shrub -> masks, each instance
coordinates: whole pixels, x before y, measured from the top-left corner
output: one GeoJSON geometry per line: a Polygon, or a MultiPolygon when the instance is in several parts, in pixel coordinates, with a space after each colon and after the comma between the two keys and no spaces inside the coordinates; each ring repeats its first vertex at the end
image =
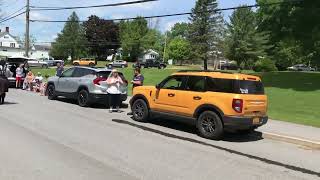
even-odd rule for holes
{"type": "Polygon", "coordinates": [[[253,68],[254,71],[257,72],[267,72],[276,71],[278,70],[275,64],[272,60],[268,59],[260,59],[262,60],[258,60],[255,64],[253,68]]]}

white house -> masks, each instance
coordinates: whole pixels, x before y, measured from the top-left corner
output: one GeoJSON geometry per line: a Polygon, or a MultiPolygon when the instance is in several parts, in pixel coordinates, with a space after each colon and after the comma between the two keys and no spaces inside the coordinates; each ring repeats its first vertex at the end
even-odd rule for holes
{"type": "Polygon", "coordinates": [[[10,34],[10,30],[7,26],[4,32],[0,29],[0,56],[5,56],[9,57],[16,56],[23,56],[24,54],[24,52],[20,49],[22,49],[22,45],[21,42],[18,41],[18,38],[10,34]]]}
{"type": "Polygon", "coordinates": [[[148,60],[152,60],[154,61],[158,59],[160,55],[159,54],[159,53],[151,49],[150,49],[146,51],[145,51],[143,55],[139,57],[139,58],[138,60],[142,62],[146,62],[148,60]]]}
{"type": "MultiPolygon", "coordinates": [[[[24,46],[15,35],[14,37],[10,32],[10,31],[9,27],[6,27],[4,32],[0,28],[0,56],[3,57],[21,57],[25,56],[25,51],[24,46]]],[[[38,59],[43,58],[49,58],[49,53],[51,48],[50,46],[34,45],[30,48],[30,52],[29,56],[32,58],[38,59]]]]}

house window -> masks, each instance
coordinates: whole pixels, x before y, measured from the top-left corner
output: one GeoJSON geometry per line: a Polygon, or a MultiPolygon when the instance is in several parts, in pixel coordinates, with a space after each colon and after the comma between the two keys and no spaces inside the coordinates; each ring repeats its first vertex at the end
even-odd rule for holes
{"type": "Polygon", "coordinates": [[[8,49],[4,49],[2,50],[6,52],[7,50],[8,49]]]}
{"type": "Polygon", "coordinates": [[[10,47],[14,47],[13,48],[15,47],[15,43],[10,43],[10,47]]]}
{"type": "Polygon", "coordinates": [[[4,36],[5,39],[8,39],[10,37],[8,36],[4,36]]]}

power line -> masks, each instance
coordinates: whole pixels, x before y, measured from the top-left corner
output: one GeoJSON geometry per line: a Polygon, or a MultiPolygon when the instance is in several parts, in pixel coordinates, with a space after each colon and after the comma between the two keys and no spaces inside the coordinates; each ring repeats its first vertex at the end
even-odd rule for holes
{"type": "Polygon", "coordinates": [[[62,10],[79,9],[93,8],[108,7],[122,6],[127,5],[139,4],[144,3],[157,1],[159,0],[137,0],[139,1],[134,1],[118,3],[108,4],[100,5],[84,6],[66,7],[46,7],[30,6],[31,10],[36,11],[49,11],[62,10]]]}
{"type": "Polygon", "coordinates": [[[2,23],[10,20],[22,15],[27,12],[25,11],[23,12],[22,12],[14,16],[10,17],[9,18],[0,20],[0,23],[2,23]]]}
{"type": "Polygon", "coordinates": [[[0,20],[1,21],[2,21],[9,18],[19,12],[25,8],[25,6],[23,6],[23,7],[13,13],[12,13],[9,15],[8,15],[0,20]]]}
{"type": "MultiPolygon", "coordinates": [[[[258,4],[243,6],[241,6],[226,8],[217,9],[211,12],[217,12],[233,10],[239,9],[250,8],[254,8],[261,7],[278,5],[287,4],[291,4],[299,2],[301,2],[304,0],[292,0],[294,1],[282,2],[272,3],[258,5],[260,4],[258,4]]],[[[150,19],[155,18],[171,17],[176,16],[181,16],[190,15],[193,13],[191,12],[183,12],[181,13],[168,14],[149,16],[132,17],[126,18],[107,19],[105,20],[115,21],[128,20],[132,20],[140,18],[150,19]]],[[[36,20],[32,19],[31,22],[50,22],[54,23],[69,22],[68,20],[36,20]]],[[[81,20],[77,22],[86,22],[85,20],[81,20]]],[[[198,13],[202,13],[204,12],[200,12],[198,13]]]]}

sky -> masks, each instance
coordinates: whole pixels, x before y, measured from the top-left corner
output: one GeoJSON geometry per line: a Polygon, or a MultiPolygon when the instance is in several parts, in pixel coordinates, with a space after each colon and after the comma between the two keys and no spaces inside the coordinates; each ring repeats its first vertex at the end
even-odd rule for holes
{"type": "MultiPolygon", "coordinates": [[[[159,0],[159,1],[133,5],[114,7],[109,7],[89,9],[54,11],[31,11],[30,14],[31,19],[50,20],[66,20],[74,10],[78,15],[81,20],[87,20],[87,17],[91,15],[96,15],[102,18],[109,19],[118,18],[135,17],[139,15],[142,16],[148,16],[164,14],[168,14],[186,12],[190,12],[193,7],[195,6],[196,0],[159,0]]],[[[37,42],[52,42],[57,37],[57,33],[60,33],[65,23],[47,23],[31,22],[30,27],[30,34],[35,38],[37,42]]],[[[132,1],[130,0],[30,0],[30,5],[35,6],[57,7],[66,6],[86,6],[123,2],[132,1]]],[[[25,30],[25,14],[9,21],[0,24],[2,31],[7,27],[10,27],[10,33],[15,36],[23,37],[25,30]]],[[[15,12],[24,6],[25,6],[26,0],[2,0],[2,4],[0,6],[2,16],[5,17],[15,12]]],[[[176,17],[159,18],[157,23],[154,22],[157,20],[151,20],[150,24],[158,24],[158,28],[163,32],[170,29],[175,23],[188,21],[188,16],[180,16],[176,17]]],[[[255,4],[255,0],[218,0],[219,8],[225,8],[237,6],[245,4],[255,4]]],[[[233,11],[226,11],[222,13],[227,21],[228,19],[232,12],[233,11]]]]}

